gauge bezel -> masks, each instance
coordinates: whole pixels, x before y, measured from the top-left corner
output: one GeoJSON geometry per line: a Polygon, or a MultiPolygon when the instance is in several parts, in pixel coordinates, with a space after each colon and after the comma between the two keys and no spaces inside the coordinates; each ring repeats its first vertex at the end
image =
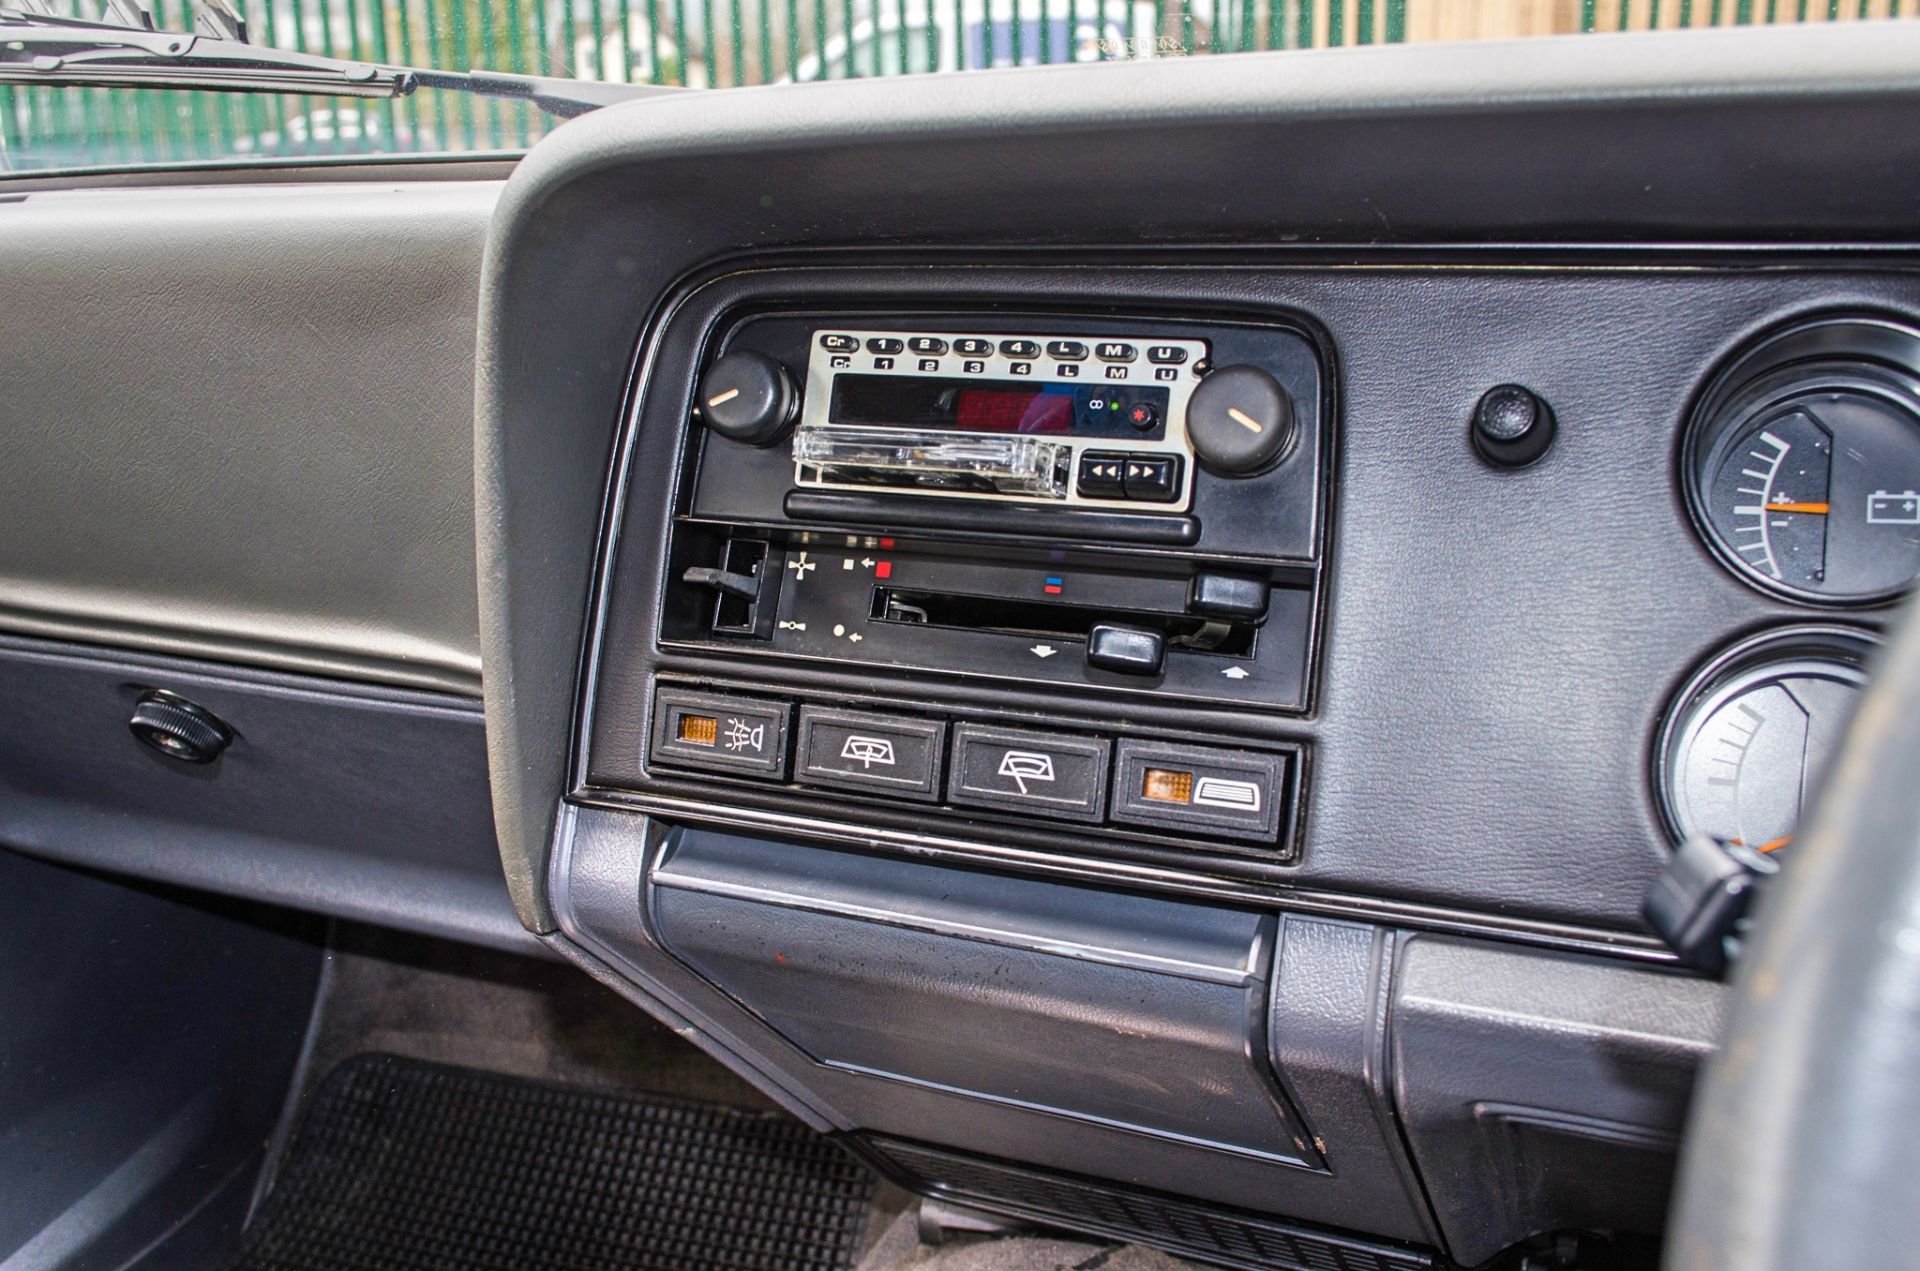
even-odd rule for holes
{"type": "Polygon", "coordinates": [[[1684,503],[1697,535],[1735,578],[1763,593],[1825,609],[1861,609],[1890,604],[1914,589],[1913,580],[1891,588],[1849,595],[1825,593],[1769,577],[1738,553],[1712,522],[1706,490],[1708,462],[1716,452],[1716,443],[1743,430],[1755,414],[1809,393],[1839,390],[1879,396],[1920,418],[1920,329],[1907,319],[1886,315],[1848,314],[1799,319],[1749,344],[1709,378],[1689,413],[1682,431],[1680,475],[1684,503]]]}
{"type": "Polygon", "coordinates": [[[1861,673],[1863,687],[1868,663],[1885,641],[1881,632],[1870,628],[1832,624],[1799,623],[1769,628],[1745,637],[1713,653],[1694,670],[1670,698],[1654,740],[1652,774],[1656,801],[1671,844],[1677,846],[1686,834],[1679,817],[1674,787],[1675,756],[1687,732],[1687,722],[1707,718],[1703,708],[1712,700],[1765,675],[1771,676],[1798,663],[1843,664],[1861,673]]]}

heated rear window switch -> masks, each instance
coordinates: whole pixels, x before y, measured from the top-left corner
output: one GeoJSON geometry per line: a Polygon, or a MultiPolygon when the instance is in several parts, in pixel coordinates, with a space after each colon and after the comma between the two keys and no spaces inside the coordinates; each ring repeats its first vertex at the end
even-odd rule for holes
{"type": "Polygon", "coordinates": [[[1288,761],[1284,755],[1255,751],[1173,745],[1139,739],[1123,739],[1118,743],[1111,814],[1116,821],[1166,828],[1184,828],[1267,842],[1277,839],[1288,761]]]}

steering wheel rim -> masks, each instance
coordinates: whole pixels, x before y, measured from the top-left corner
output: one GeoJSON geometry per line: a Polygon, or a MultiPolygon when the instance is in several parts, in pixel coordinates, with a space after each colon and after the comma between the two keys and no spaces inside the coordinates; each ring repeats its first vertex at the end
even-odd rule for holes
{"type": "Polygon", "coordinates": [[[1680,1177],[1666,1260],[1675,1271],[1806,1271],[1810,1268],[1920,1268],[1920,1089],[1920,617],[1910,605],[1878,666],[1786,870],[1764,898],[1733,980],[1735,996],[1722,1046],[1702,1075],[1683,1144],[1680,1177]]]}

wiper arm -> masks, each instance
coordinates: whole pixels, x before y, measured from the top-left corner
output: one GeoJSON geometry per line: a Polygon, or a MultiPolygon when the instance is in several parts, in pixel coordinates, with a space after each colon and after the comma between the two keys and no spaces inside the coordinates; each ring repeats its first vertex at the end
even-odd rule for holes
{"type": "MultiPolygon", "coordinates": [[[[661,86],[613,84],[482,71],[457,72],[379,65],[257,46],[244,41],[244,23],[234,24],[225,12],[203,13],[203,25],[219,34],[188,33],[56,17],[0,6],[0,84],[102,87],[145,87],[366,97],[400,97],[426,86],[482,96],[528,100],[548,113],[567,118],[622,101],[680,90],[661,86]]],[[[109,11],[120,17],[146,13],[137,3],[122,3],[109,11]]]]}

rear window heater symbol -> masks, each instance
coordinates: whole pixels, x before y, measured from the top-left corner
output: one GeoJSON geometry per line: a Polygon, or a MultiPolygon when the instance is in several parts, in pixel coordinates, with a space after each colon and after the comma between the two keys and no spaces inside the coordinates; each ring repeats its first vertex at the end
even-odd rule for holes
{"type": "Polygon", "coordinates": [[[1196,783],[1192,796],[1192,804],[1249,812],[1258,812],[1261,807],[1261,791],[1257,783],[1213,777],[1202,777],[1196,783]]]}

